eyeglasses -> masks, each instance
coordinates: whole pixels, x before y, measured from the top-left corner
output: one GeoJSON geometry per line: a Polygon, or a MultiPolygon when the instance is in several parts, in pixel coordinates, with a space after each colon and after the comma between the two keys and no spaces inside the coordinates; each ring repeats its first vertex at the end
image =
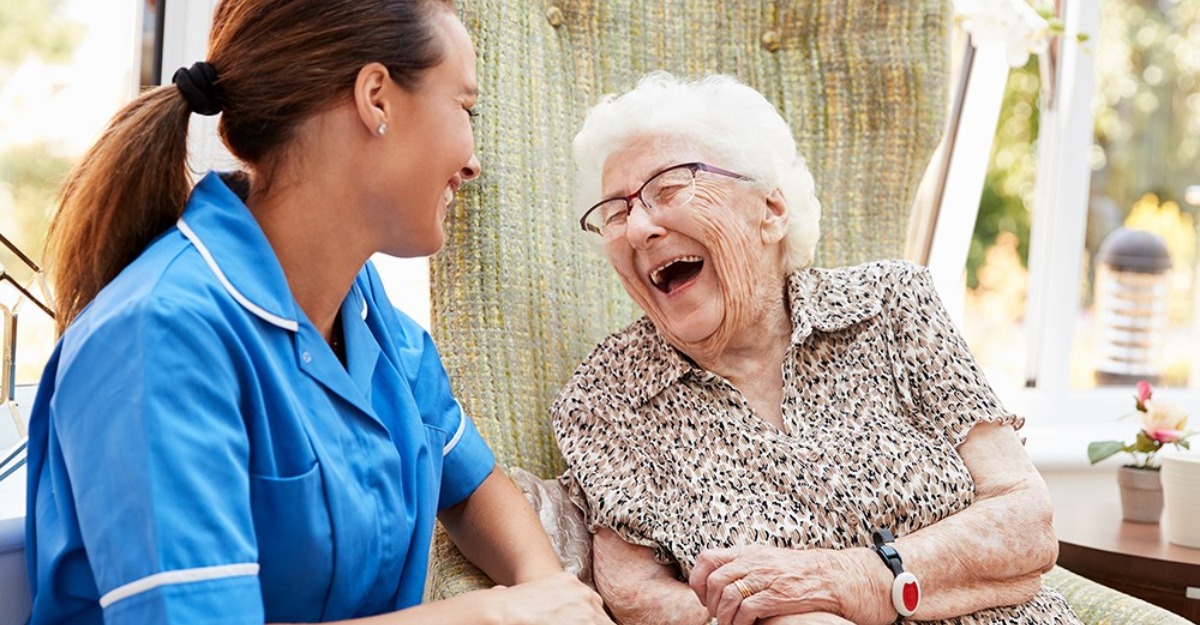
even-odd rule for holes
{"type": "Polygon", "coordinates": [[[627,196],[605,199],[589,208],[580,219],[580,225],[583,230],[596,233],[608,241],[623,234],[634,200],[640,200],[649,214],[653,215],[685,206],[695,198],[695,180],[700,171],[746,181],[754,181],[750,177],[700,162],[674,165],[653,175],[635,192],[627,196]]]}

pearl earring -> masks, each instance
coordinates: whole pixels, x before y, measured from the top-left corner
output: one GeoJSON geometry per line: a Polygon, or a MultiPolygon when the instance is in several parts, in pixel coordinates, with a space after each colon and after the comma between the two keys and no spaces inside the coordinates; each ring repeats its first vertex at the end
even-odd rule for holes
{"type": "Polygon", "coordinates": [[[387,125],[385,121],[384,123],[380,123],[376,130],[376,133],[381,136],[385,134],[387,130],[387,125]]]}

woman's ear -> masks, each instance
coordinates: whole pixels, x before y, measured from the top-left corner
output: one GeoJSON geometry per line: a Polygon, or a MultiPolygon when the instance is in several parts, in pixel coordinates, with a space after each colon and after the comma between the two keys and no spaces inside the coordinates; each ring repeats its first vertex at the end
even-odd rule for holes
{"type": "Polygon", "coordinates": [[[787,203],[780,189],[776,188],[765,197],[763,204],[762,220],[759,227],[761,240],[765,244],[771,245],[779,242],[785,237],[788,230],[789,220],[789,213],[787,203]]]}
{"type": "Polygon", "coordinates": [[[367,132],[376,135],[385,135],[389,118],[393,113],[387,100],[384,96],[390,81],[390,74],[385,66],[377,62],[372,62],[362,67],[358,73],[353,92],[355,105],[359,118],[367,132]]]}

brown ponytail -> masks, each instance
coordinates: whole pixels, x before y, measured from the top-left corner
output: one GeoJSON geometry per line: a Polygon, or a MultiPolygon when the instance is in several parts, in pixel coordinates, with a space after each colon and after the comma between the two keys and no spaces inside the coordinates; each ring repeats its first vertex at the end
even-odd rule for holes
{"type": "Polygon", "coordinates": [[[186,142],[190,110],[173,85],[148,91],[123,108],[110,123],[100,138],[71,170],[61,194],[59,208],[50,225],[46,252],[55,292],[57,330],[60,335],[94,296],[140,253],[153,238],[170,227],[181,214],[189,192],[190,182],[186,166],[186,142]]]}
{"type": "MultiPolygon", "coordinates": [[[[371,62],[383,62],[398,85],[413,90],[425,70],[439,63],[443,54],[430,20],[435,11],[450,10],[451,0],[222,0],[215,11],[207,58],[218,74],[214,85],[221,95],[222,113],[218,129],[228,150],[261,176],[270,171],[271,160],[281,158],[304,120],[348,97],[360,68],[371,62]]],[[[122,109],[69,175],[49,231],[46,256],[57,302],[57,329],[60,334],[115,276],[139,255],[150,241],[173,225],[184,209],[191,185],[186,162],[186,143],[190,109],[177,88],[173,84],[147,92],[122,109]]]]}

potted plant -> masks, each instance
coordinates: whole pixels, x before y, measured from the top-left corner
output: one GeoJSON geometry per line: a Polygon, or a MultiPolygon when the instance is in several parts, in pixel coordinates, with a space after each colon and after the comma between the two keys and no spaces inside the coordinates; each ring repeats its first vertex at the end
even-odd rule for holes
{"type": "Polygon", "coordinates": [[[1187,439],[1192,433],[1185,430],[1188,416],[1181,408],[1171,403],[1152,399],[1153,389],[1147,381],[1141,381],[1136,385],[1135,404],[1137,413],[1141,413],[1142,425],[1131,444],[1120,441],[1099,441],[1088,444],[1088,456],[1092,465],[1121,452],[1130,454],[1133,461],[1117,470],[1124,518],[1128,521],[1144,523],[1157,523],[1161,515],[1163,505],[1162,490],[1157,453],[1167,444],[1186,449],[1190,448],[1187,439]]]}

